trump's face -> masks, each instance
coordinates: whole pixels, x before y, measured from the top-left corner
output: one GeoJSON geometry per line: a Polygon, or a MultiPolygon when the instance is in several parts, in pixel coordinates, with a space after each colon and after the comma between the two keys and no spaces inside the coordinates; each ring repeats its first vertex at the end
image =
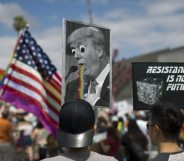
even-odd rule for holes
{"type": "Polygon", "coordinates": [[[75,42],[71,44],[72,55],[73,53],[74,55],[74,57],[77,62],[79,66],[82,65],[84,66],[84,75],[90,78],[90,79],[94,79],[99,75],[100,69],[100,59],[101,55],[100,52],[101,52],[99,47],[94,46],[94,45],[91,38],[88,38],[84,40],[78,40],[75,42]]]}

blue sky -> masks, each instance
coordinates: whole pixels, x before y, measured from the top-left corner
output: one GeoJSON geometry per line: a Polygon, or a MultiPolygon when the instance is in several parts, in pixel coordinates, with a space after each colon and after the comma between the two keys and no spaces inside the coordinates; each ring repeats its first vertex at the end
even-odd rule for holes
{"type": "MultiPolygon", "coordinates": [[[[167,48],[173,48],[181,46],[184,46],[184,0],[91,0],[93,17],[94,24],[110,28],[111,30],[111,50],[117,48],[119,52],[118,60],[135,56],[149,52],[167,48]]],[[[12,26],[14,16],[18,15],[22,15],[29,21],[31,33],[56,65],[61,71],[62,40],[62,17],[85,22],[89,22],[87,3],[87,0],[13,0],[15,1],[7,0],[0,0],[0,68],[5,68],[16,41],[17,35],[13,29],[12,26]]]]}

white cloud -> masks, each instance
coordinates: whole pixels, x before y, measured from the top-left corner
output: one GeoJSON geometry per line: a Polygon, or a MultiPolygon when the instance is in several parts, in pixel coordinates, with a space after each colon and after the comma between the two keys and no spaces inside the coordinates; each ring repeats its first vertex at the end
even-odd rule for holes
{"type": "Polygon", "coordinates": [[[19,5],[15,3],[0,3],[0,23],[9,28],[12,28],[13,22],[14,17],[17,16],[24,16],[27,21],[28,21],[31,26],[35,26],[37,23],[37,21],[35,17],[33,17],[28,13],[19,5]]]}
{"type": "Polygon", "coordinates": [[[7,36],[3,36],[5,37],[0,37],[0,44],[1,54],[0,52],[1,60],[1,64],[0,68],[5,69],[6,69],[6,68],[11,56],[11,53],[13,53],[13,50],[16,42],[16,38],[15,37],[7,36]]]}
{"type": "Polygon", "coordinates": [[[147,10],[149,14],[154,15],[166,15],[175,14],[175,12],[179,11],[184,9],[184,4],[183,0],[165,0],[159,1],[161,0],[156,0],[156,1],[147,7],[147,10]]]}
{"type": "MultiPolygon", "coordinates": [[[[39,33],[35,33],[30,31],[32,35],[36,40],[38,43],[49,57],[54,65],[58,68],[58,69],[61,74],[62,62],[62,28],[60,27],[54,27],[39,33]]],[[[6,36],[4,37],[0,37],[0,41],[1,57],[1,64],[0,68],[5,69],[9,61],[11,54],[13,51],[16,41],[17,38],[15,37],[6,36]]]]}
{"type": "Polygon", "coordinates": [[[106,13],[106,17],[112,19],[122,18],[122,15],[126,13],[122,11],[124,10],[120,9],[115,9],[117,10],[114,10],[110,12],[106,13]]]}
{"type": "MultiPolygon", "coordinates": [[[[168,0],[170,5],[166,7],[169,8],[166,13],[166,11],[161,12],[161,8],[159,8],[159,4],[163,6],[163,3],[158,3],[158,1],[152,1],[152,3],[146,3],[142,6],[145,10],[144,15],[136,14],[137,10],[135,10],[135,14],[133,16],[131,13],[127,12],[127,8],[120,8],[116,10],[112,10],[107,12],[100,15],[95,14],[93,18],[94,19],[94,23],[111,29],[111,45],[112,49],[118,48],[123,57],[129,57],[144,53],[166,48],[169,47],[175,47],[184,45],[184,35],[183,37],[184,29],[184,12],[178,12],[181,8],[182,4],[176,8],[175,2],[178,4],[182,2],[178,0],[174,1],[168,0]],[[156,10],[158,7],[158,13],[156,10]]],[[[61,58],[62,60],[62,28],[57,26],[38,33],[31,32],[33,36],[48,55],[54,64],[58,67],[60,72],[62,68],[61,58]]],[[[16,37],[0,37],[1,61],[1,67],[5,68],[9,59],[14,46],[15,45],[16,37]]],[[[81,20],[85,22],[89,22],[87,17],[82,17],[81,20]]],[[[0,13],[4,12],[0,8],[0,13]]],[[[5,17],[11,17],[6,15],[5,15],[5,17]]],[[[0,17],[0,22],[2,22],[1,19],[0,17]]]]}
{"type": "Polygon", "coordinates": [[[48,3],[50,3],[63,2],[67,2],[69,0],[41,0],[48,3]]]}
{"type": "Polygon", "coordinates": [[[38,43],[43,49],[47,54],[51,60],[54,65],[56,65],[61,74],[62,64],[62,28],[60,27],[53,27],[51,28],[40,33],[32,33],[32,37],[33,35],[35,39],[36,39],[38,43]]]}
{"type": "Polygon", "coordinates": [[[100,4],[99,3],[104,5],[109,4],[107,3],[111,0],[91,0],[92,5],[94,3],[100,4]]]}
{"type": "MultiPolygon", "coordinates": [[[[42,0],[43,2],[50,3],[56,3],[63,2],[61,3],[69,2],[74,3],[74,1],[72,0],[42,0]]],[[[91,0],[91,3],[92,5],[96,3],[104,5],[109,4],[107,3],[111,0],[91,0]]],[[[87,0],[79,0],[75,1],[77,4],[77,1],[81,3],[86,3],[87,5],[87,0]]]]}
{"type": "MultiPolygon", "coordinates": [[[[182,0],[178,0],[174,1],[170,0],[166,1],[156,1],[152,1],[152,3],[142,3],[142,7],[145,12],[141,15],[139,14],[135,15],[140,11],[136,10],[134,14],[128,13],[126,8],[117,9],[117,10],[108,11],[108,13],[104,13],[103,15],[99,15],[95,14],[93,18],[95,24],[98,24],[107,27],[111,29],[111,43],[112,49],[117,48],[119,49],[121,54],[125,57],[129,57],[134,56],[137,54],[141,54],[162,49],[169,47],[175,47],[179,46],[184,45],[184,36],[182,36],[184,32],[184,12],[182,11],[184,4],[182,0]]],[[[88,17],[83,17],[83,20],[86,21],[88,17]]]]}

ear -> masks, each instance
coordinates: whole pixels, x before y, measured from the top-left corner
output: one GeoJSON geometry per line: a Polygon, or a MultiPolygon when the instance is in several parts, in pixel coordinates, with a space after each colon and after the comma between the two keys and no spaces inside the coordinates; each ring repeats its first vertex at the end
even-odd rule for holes
{"type": "Polygon", "coordinates": [[[96,123],[93,127],[93,130],[96,131],[97,127],[96,128],[96,123]]]}
{"type": "Polygon", "coordinates": [[[100,59],[102,57],[104,53],[103,49],[99,48],[97,50],[97,54],[100,59]]]}
{"type": "Polygon", "coordinates": [[[160,134],[160,129],[156,124],[153,129],[153,134],[156,136],[158,136],[159,132],[160,134]]]}

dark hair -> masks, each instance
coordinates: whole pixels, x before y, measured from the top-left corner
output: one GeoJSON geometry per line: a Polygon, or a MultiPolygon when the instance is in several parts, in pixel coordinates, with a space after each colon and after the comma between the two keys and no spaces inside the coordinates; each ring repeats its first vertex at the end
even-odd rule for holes
{"type": "Polygon", "coordinates": [[[144,149],[146,149],[147,145],[148,142],[146,137],[142,132],[138,126],[136,122],[136,120],[129,119],[128,126],[128,131],[129,139],[130,137],[132,141],[140,145],[142,145],[140,146],[144,149]]]}
{"type": "Polygon", "coordinates": [[[115,127],[111,126],[107,128],[107,133],[108,137],[111,136],[115,141],[120,143],[120,140],[117,129],[115,127]]]}
{"type": "Polygon", "coordinates": [[[98,118],[96,124],[96,131],[97,133],[101,133],[107,131],[107,125],[108,123],[106,119],[102,116],[101,116],[99,117],[98,118]]]}
{"type": "Polygon", "coordinates": [[[43,126],[41,122],[39,121],[37,121],[37,123],[36,128],[41,129],[43,128],[43,126]]]}
{"type": "Polygon", "coordinates": [[[99,45],[105,52],[104,56],[110,57],[109,56],[109,50],[106,46],[104,34],[99,28],[89,26],[85,26],[75,30],[76,31],[72,32],[68,38],[67,43],[70,45],[74,42],[81,40],[87,40],[85,39],[89,38],[92,40],[95,50],[99,45]]]}
{"type": "Polygon", "coordinates": [[[6,119],[6,117],[7,119],[9,115],[9,111],[5,109],[2,113],[2,117],[6,119]]]}
{"type": "Polygon", "coordinates": [[[178,137],[181,127],[183,123],[183,116],[179,108],[175,107],[170,103],[166,102],[160,102],[151,106],[151,121],[159,126],[161,129],[165,138],[170,140],[174,140],[178,137]]]}
{"type": "Polygon", "coordinates": [[[77,40],[91,38],[94,44],[97,45],[104,46],[104,36],[102,32],[102,30],[101,32],[98,28],[94,27],[80,27],[82,28],[77,29],[73,32],[71,34],[68,38],[68,41],[67,42],[69,45],[73,43],[74,42],[79,41],[77,40]]]}

